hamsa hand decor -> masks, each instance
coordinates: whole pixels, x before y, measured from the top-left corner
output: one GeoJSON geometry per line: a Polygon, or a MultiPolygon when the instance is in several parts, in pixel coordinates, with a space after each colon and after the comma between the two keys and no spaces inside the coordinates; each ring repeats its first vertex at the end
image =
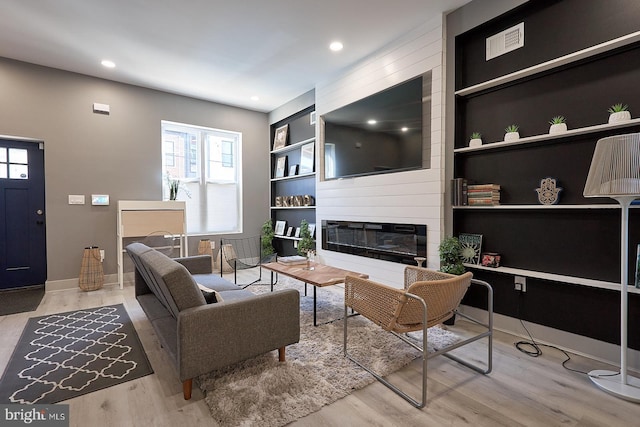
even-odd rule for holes
{"type": "Polygon", "coordinates": [[[561,187],[557,187],[556,179],[548,177],[541,180],[540,183],[540,188],[537,188],[536,191],[538,195],[538,199],[540,203],[546,205],[550,205],[557,204],[559,199],[559,194],[562,189],[561,187]]]}

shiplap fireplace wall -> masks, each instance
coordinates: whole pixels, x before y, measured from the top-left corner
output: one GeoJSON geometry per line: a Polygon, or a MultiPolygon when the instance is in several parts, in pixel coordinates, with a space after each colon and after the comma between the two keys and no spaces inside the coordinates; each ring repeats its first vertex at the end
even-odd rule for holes
{"type": "MultiPolygon", "coordinates": [[[[427,225],[427,265],[431,268],[439,268],[438,246],[444,229],[443,217],[444,177],[443,167],[444,151],[443,119],[444,101],[443,60],[443,16],[432,19],[361,62],[338,77],[316,86],[316,112],[318,117],[335,109],[430,71],[432,75],[430,138],[431,168],[404,172],[326,181],[321,181],[321,173],[317,174],[317,193],[316,223],[321,224],[323,220],[345,220],[396,223],[423,224],[427,225]]],[[[319,257],[329,264],[355,271],[365,272],[372,278],[398,287],[402,286],[402,273],[404,266],[400,264],[323,250],[318,246],[319,257]]],[[[321,148],[316,170],[321,171],[324,166],[322,159],[323,153],[321,148]]],[[[323,139],[321,126],[318,122],[317,134],[321,145],[323,139]]]]}

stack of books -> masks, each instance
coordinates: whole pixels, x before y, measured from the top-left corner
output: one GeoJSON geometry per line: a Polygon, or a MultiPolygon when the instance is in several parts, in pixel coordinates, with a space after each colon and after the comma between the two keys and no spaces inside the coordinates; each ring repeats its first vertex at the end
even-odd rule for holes
{"type": "Polygon", "coordinates": [[[302,265],[307,263],[307,258],[302,256],[295,255],[293,256],[277,257],[277,262],[284,265],[302,265]]]}
{"type": "Polygon", "coordinates": [[[468,185],[467,190],[468,206],[483,206],[500,205],[500,185],[496,184],[480,184],[478,185],[468,185]]]}
{"type": "Polygon", "coordinates": [[[468,187],[467,189],[467,180],[463,178],[454,178],[451,182],[452,206],[464,206],[468,204],[467,201],[468,197],[467,196],[468,187]]]}

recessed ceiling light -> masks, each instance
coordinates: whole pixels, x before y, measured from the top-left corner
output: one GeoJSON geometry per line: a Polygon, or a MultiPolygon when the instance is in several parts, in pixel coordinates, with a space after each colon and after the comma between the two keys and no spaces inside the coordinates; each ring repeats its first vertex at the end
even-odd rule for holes
{"type": "Polygon", "coordinates": [[[116,64],[112,61],[108,60],[102,60],[101,63],[104,67],[109,68],[115,68],[116,64]]]}
{"type": "Polygon", "coordinates": [[[402,132],[406,132],[408,131],[408,127],[402,127],[401,130],[402,132]]]}
{"type": "Polygon", "coordinates": [[[368,124],[373,125],[377,123],[377,121],[373,119],[371,119],[367,121],[368,124]]]}
{"type": "Polygon", "coordinates": [[[259,101],[260,98],[259,97],[254,95],[253,97],[252,95],[250,99],[253,101],[259,101]]]}
{"type": "Polygon", "coordinates": [[[330,44],[330,49],[335,52],[340,51],[343,49],[343,45],[342,43],[338,41],[335,41],[330,44]]]}

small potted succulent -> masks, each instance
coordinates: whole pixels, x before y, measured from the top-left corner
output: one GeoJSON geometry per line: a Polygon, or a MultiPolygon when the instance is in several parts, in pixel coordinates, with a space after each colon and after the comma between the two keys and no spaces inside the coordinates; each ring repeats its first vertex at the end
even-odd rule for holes
{"type": "Polygon", "coordinates": [[[549,122],[550,125],[549,134],[554,134],[566,132],[567,130],[566,120],[564,116],[554,116],[549,122]]]}
{"type": "Polygon", "coordinates": [[[519,126],[515,124],[512,124],[505,128],[505,132],[504,141],[506,142],[515,141],[519,139],[520,138],[519,131],[519,126]]]}
{"type": "Polygon", "coordinates": [[[482,145],[482,135],[478,132],[473,132],[470,137],[469,146],[470,147],[477,147],[482,145]]]}
{"type": "Polygon", "coordinates": [[[631,120],[631,115],[626,104],[619,103],[611,106],[608,110],[610,114],[608,122],[609,124],[625,121],[631,120]]]}

